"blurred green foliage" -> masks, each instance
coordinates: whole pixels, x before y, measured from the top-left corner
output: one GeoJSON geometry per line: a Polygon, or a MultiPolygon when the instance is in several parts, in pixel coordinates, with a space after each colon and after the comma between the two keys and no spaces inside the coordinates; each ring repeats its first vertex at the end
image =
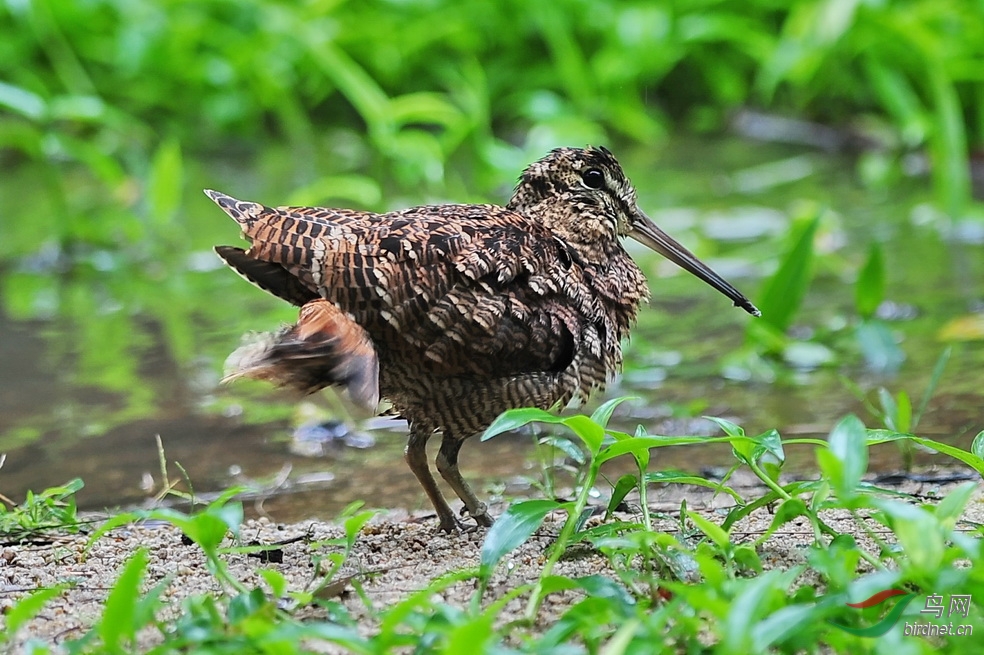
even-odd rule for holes
{"type": "MultiPolygon", "coordinates": [[[[958,217],[969,199],[967,152],[983,141],[984,4],[965,1],[658,0],[649,2],[474,0],[313,0],[288,4],[271,0],[10,0],[0,4],[0,318],[44,342],[44,404],[27,391],[0,405],[2,445],[30,442],[54,431],[87,436],[176,405],[223,411],[236,401],[215,392],[222,359],[242,332],[292,320],[295,311],[222,270],[210,247],[236,241],[235,227],[198,192],[204,185],[288,204],[339,204],[375,209],[433,201],[502,199],[521,168],[556,145],[614,142],[646,205],[695,208],[690,219],[674,222],[674,212],[655,217],[705,258],[730,261],[737,276],[765,276],[766,319],[749,323],[748,344],[802,370],[866,360],[870,369],[892,372],[902,360],[896,337],[874,313],[900,287],[926,310],[920,320],[930,327],[934,313],[952,317],[961,292],[945,271],[952,245],[895,227],[923,201],[922,189],[900,194],[899,152],[926,149],[933,160],[937,205],[958,217]],[[763,156],[743,140],[716,138],[708,144],[677,133],[720,130],[743,107],[759,107],[879,136],[889,148],[860,163],[872,193],[857,193],[849,175],[827,175],[844,162],[778,144],[763,156]],[[816,248],[839,231],[839,219],[825,218],[806,235],[812,209],[797,210],[792,201],[807,197],[836,208],[862,254],[871,239],[885,243],[884,255],[870,255],[856,282],[858,333],[840,299],[851,295],[834,271],[859,269],[858,253],[816,248]],[[758,202],[751,233],[731,234],[744,220],[731,206],[758,202]],[[110,410],[78,390],[84,388],[113,394],[110,410]],[[721,210],[727,227],[712,233],[702,226],[721,210]],[[780,214],[772,227],[761,206],[780,214]]],[[[627,365],[649,376],[661,349],[708,371],[738,342],[728,336],[733,314],[673,311],[643,312],[627,365]],[[704,338],[673,342],[699,327],[704,338]]],[[[664,280],[659,265],[640,257],[662,303],[675,295],[681,307],[695,295],[693,284],[664,280]]],[[[775,366],[759,377],[744,362],[729,374],[735,379],[775,379],[775,366]]],[[[921,326],[922,346],[907,342],[908,359],[934,337],[921,326]]],[[[960,275],[980,280],[977,264],[960,275]]]]}
{"type": "Polygon", "coordinates": [[[735,108],[752,105],[842,125],[868,115],[887,127],[899,149],[929,147],[940,205],[957,216],[970,196],[966,152],[984,141],[984,6],[977,0],[754,0],[688,0],[645,2],[473,0],[273,1],[36,0],[0,4],[0,149],[16,149],[33,158],[79,160],[113,187],[122,183],[125,172],[143,174],[161,139],[200,151],[248,147],[274,135],[301,149],[322,148],[331,153],[334,174],[383,163],[403,187],[424,184],[435,190],[464,172],[486,190],[551,144],[620,139],[653,145],[674,126],[675,118],[695,128],[719,128],[735,108]],[[367,149],[345,134],[367,135],[367,149]]]}

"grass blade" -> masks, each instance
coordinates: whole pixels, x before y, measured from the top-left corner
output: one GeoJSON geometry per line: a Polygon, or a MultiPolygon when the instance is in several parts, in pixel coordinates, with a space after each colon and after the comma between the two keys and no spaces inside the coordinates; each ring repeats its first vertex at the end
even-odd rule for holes
{"type": "Polygon", "coordinates": [[[495,567],[504,556],[527,541],[532,534],[538,529],[549,512],[562,507],[561,503],[551,500],[531,500],[513,504],[496,521],[488,533],[482,546],[480,558],[480,577],[488,578],[495,567]]]}
{"type": "Polygon", "coordinates": [[[141,584],[149,559],[146,549],[140,548],[131,556],[109,594],[105,604],[104,612],[97,629],[105,647],[110,652],[119,652],[125,640],[134,640],[136,632],[135,621],[137,606],[134,600],[139,597],[141,584]]]}
{"type": "Polygon", "coordinates": [[[604,428],[607,426],[614,411],[619,405],[628,400],[632,400],[635,398],[627,397],[620,397],[609,400],[597,408],[591,415],[591,420],[604,428]]]}
{"type": "Polygon", "coordinates": [[[17,602],[5,615],[6,625],[5,629],[0,635],[0,643],[12,639],[20,627],[37,615],[48,601],[58,596],[66,589],[66,584],[52,587],[39,589],[17,602]]]}
{"type": "Polygon", "coordinates": [[[534,422],[551,423],[560,423],[562,419],[546,411],[534,408],[522,408],[507,411],[497,417],[481,436],[481,441],[486,441],[503,433],[513,431],[534,422]]]}
{"type": "MultiPolygon", "coordinates": [[[[792,246],[783,259],[778,269],[766,284],[760,300],[757,304],[762,313],[761,321],[780,332],[786,332],[804,299],[812,278],[813,244],[820,220],[820,211],[816,210],[813,216],[800,229],[794,238],[792,246]]],[[[749,337],[754,333],[748,332],[749,337]]]]}
{"type": "Polygon", "coordinates": [[[947,347],[940,355],[934,367],[928,384],[922,396],[917,410],[912,419],[912,425],[916,426],[927,407],[942,377],[944,371],[948,362],[952,351],[952,347],[947,347]]]}
{"type": "Polygon", "coordinates": [[[878,243],[872,243],[870,247],[866,262],[860,271],[855,287],[855,300],[856,308],[860,316],[866,319],[872,318],[884,298],[885,290],[885,269],[882,249],[878,243]]]}

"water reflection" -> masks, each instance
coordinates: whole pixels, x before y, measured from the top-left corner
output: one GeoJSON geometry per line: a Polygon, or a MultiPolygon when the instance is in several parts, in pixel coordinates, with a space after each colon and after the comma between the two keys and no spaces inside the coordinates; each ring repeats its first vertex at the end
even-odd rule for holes
{"type": "MultiPolygon", "coordinates": [[[[172,479],[180,479],[179,462],[199,492],[238,483],[279,486],[283,493],[263,504],[279,518],[331,515],[356,498],[381,506],[425,507],[427,503],[402,459],[404,427],[398,422],[351,423],[349,428],[376,441],[370,449],[334,444],[312,459],[296,452],[291,435],[312,417],[299,414],[297,399],[258,385],[218,386],[221,364],[245,331],[270,329],[294,318],[294,309],[250,287],[222,267],[209,250],[216,243],[234,243],[235,234],[196,187],[239,189],[270,162],[245,162],[242,166],[187,165],[193,186],[174,218],[163,222],[85,194],[86,179],[66,178],[67,192],[80,191],[70,208],[53,200],[25,203],[39,184],[28,164],[0,181],[0,204],[6,208],[0,228],[0,451],[8,455],[0,474],[0,492],[11,498],[79,476],[87,482],[79,501],[91,508],[141,502],[161,479],[155,435],[161,436],[172,479]]],[[[836,216],[824,224],[818,274],[797,326],[836,356],[820,368],[774,367],[771,382],[722,375],[744,343],[744,318],[708,289],[654,257],[634,249],[651,278],[655,299],[643,312],[627,351],[626,374],[605,396],[632,394],[643,400],[625,405],[615,420],[630,432],[638,422],[654,433],[713,433],[713,425],[693,418],[708,414],[727,417],[754,433],[777,427],[784,435],[823,435],[842,414],[856,412],[873,421],[842,381],[845,376],[865,388],[883,385],[919,398],[942,347],[939,330],[960,320],[972,322],[984,291],[984,255],[975,239],[946,239],[946,226],[925,214],[923,191],[915,183],[888,196],[865,192],[854,184],[849,161],[815,153],[728,140],[680,140],[654,160],[652,153],[619,153],[640,188],[641,203],[662,227],[679,238],[726,277],[751,290],[769,272],[787,236],[790,209],[803,199],[823,199],[836,216]],[[852,278],[872,239],[884,243],[890,301],[881,312],[907,358],[896,376],[888,379],[870,373],[859,353],[854,328],[852,278]],[[791,173],[766,175],[783,161],[808,162],[791,173]],[[649,181],[637,171],[655,170],[649,181]]],[[[979,379],[984,349],[973,337],[959,346],[918,431],[927,437],[969,440],[981,427],[979,379]]],[[[507,480],[536,474],[528,460],[531,437],[522,435],[466,444],[461,464],[468,479],[507,480]]],[[[692,469],[728,463],[728,447],[661,453],[656,466],[692,469]]],[[[252,187],[251,196],[275,202],[290,195],[289,174],[252,187]]],[[[873,453],[872,466],[890,471],[900,466],[897,451],[889,445],[873,453]]],[[[347,418],[334,401],[315,397],[319,421],[347,418]]],[[[808,472],[813,454],[791,452],[792,464],[808,472]]],[[[265,156],[289,166],[290,154],[271,149],[265,156]]],[[[406,198],[406,205],[434,199],[406,198]]]]}

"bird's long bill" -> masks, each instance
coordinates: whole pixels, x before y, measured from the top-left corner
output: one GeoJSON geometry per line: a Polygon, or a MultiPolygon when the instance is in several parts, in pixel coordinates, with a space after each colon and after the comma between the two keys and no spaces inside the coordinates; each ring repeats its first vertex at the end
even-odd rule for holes
{"type": "Polygon", "coordinates": [[[718,274],[702,262],[691,252],[661,229],[640,211],[633,219],[628,235],[696,276],[732,300],[734,304],[755,316],[760,316],[761,312],[738,290],[718,274]]]}

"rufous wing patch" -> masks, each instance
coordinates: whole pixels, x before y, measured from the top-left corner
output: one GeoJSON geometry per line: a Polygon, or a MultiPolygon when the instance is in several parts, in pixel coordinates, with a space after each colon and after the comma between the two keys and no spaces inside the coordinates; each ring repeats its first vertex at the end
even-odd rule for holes
{"type": "Polygon", "coordinates": [[[374,411],[379,402],[377,353],[368,333],[331,302],[319,298],[301,307],[298,322],[277,332],[256,335],[227,358],[224,382],[244,377],[268,381],[283,387],[292,388],[305,393],[311,393],[328,386],[337,386],[346,390],[353,401],[374,411]]]}

